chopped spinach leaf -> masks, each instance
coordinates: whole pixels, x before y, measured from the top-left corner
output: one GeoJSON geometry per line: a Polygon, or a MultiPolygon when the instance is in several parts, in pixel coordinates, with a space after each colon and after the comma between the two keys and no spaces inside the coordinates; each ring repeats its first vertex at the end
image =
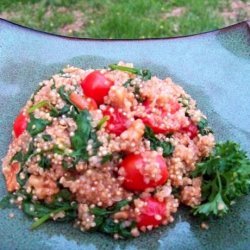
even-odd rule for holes
{"type": "Polygon", "coordinates": [[[140,103],[144,102],[144,98],[142,96],[140,92],[140,87],[137,85],[135,85],[134,88],[134,93],[136,100],[140,103]]]}
{"type": "Polygon", "coordinates": [[[11,163],[15,161],[22,163],[24,158],[23,152],[21,151],[20,151],[16,153],[12,158],[10,162],[11,163]]]}
{"type": "Polygon", "coordinates": [[[21,171],[16,175],[16,177],[17,181],[22,188],[26,183],[29,177],[29,174],[27,172],[21,171]],[[20,175],[22,174],[24,178],[21,178],[20,175]]]}
{"type": "Polygon", "coordinates": [[[101,164],[104,164],[112,160],[113,156],[112,154],[108,154],[104,156],[103,157],[101,161],[101,164]]]}
{"type": "Polygon", "coordinates": [[[71,137],[71,144],[74,151],[71,156],[74,157],[76,163],[81,159],[85,161],[87,161],[89,157],[88,155],[87,148],[86,150],[87,146],[89,140],[92,139],[93,143],[93,145],[92,146],[95,152],[98,149],[101,144],[98,140],[97,137],[96,132],[92,130],[91,124],[90,121],[91,117],[90,116],[89,111],[85,110],[81,111],[80,111],[76,118],[77,128],[73,137],[71,137]]]}
{"type": "Polygon", "coordinates": [[[45,155],[41,154],[40,156],[41,158],[38,164],[41,168],[45,169],[49,169],[51,166],[51,160],[45,155]]]}
{"type": "Polygon", "coordinates": [[[62,164],[63,168],[66,170],[73,169],[75,167],[74,164],[75,163],[70,163],[64,160],[63,159],[62,164]]]}
{"type": "Polygon", "coordinates": [[[62,109],[58,110],[54,107],[51,108],[50,115],[53,117],[58,117],[68,113],[70,110],[70,106],[66,104],[62,109]]]}
{"type": "Polygon", "coordinates": [[[48,141],[52,141],[52,136],[48,134],[43,134],[42,136],[43,140],[47,142],[48,141]]]}
{"type": "Polygon", "coordinates": [[[133,79],[132,80],[131,78],[127,80],[123,85],[123,86],[127,88],[127,87],[131,86],[131,83],[133,79]]]}
{"type": "Polygon", "coordinates": [[[27,127],[27,131],[29,132],[32,137],[33,137],[42,132],[45,130],[46,126],[51,124],[52,122],[50,121],[38,118],[34,118],[36,117],[32,114],[30,116],[30,121],[27,127]]]}
{"type": "Polygon", "coordinates": [[[12,200],[10,199],[15,199],[15,195],[11,193],[8,194],[1,199],[0,204],[0,209],[10,208],[14,206],[13,205],[10,201],[12,200]]]}
{"type": "Polygon", "coordinates": [[[170,142],[164,141],[159,140],[155,135],[153,131],[150,127],[146,126],[145,132],[144,135],[145,138],[150,141],[150,146],[152,150],[157,150],[158,147],[161,147],[163,150],[163,156],[165,157],[169,156],[173,153],[174,149],[174,147],[170,142]]]}
{"type": "Polygon", "coordinates": [[[213,133],[212,129],[209,127],[208,128],[208,123],[207,119],[203,118],[202,117],[198,124],[197,126],[198,126],[199,131],[201,135],[206,135],[210,133],[213,133]]]}
{"type": "Polygon", "coordinates": [[[98,231],[108,234],[117,234],[124,238],[132,237],[131,236],[131,229],[135,227],[135,223],[133,223],[129,226],[125,226],[123,222],[115,223],[114,220],[109,216],[121,210],[121,208],[131,203],[131,201],[125,200],[121,200],[111,207],[107,208],[105,208],[95,207],[91,209],[91,213],[95,215],[95,221],[96,225],[95,229],[98,231]]]}

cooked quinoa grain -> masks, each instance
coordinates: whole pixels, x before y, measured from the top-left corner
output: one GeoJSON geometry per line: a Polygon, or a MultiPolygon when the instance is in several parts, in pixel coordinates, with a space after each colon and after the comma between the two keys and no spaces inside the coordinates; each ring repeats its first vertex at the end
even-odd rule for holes
{"type": "Polygon", "coordinates": [[[211,131],[205,134],[199,131],[198,122],[206,118],[196,106],[196,102],[180,87],[169,78],[163,80],[151,75],[149,71],[133,68],[132,64],[121,63],[108,69],[88,70],[72,67],[68,67],[50,79],[40,83],[39,88],[26,103],[14,123],[13,130],[13,139],[3,160],[3,171],[6,181],[7,190],[17,198],[11,201],[21,207],[23,211],[36,219],[32,227],[40,226],[40,218],[49,215],[47,219],[59,220],[64,219],[74,220],[76,225],[81,231],[98,230],[112,235],[115,239],[139,236],[141,232],[149,231],[156,227],[173,222],[175,214],[181,203],[194,208],[201,203],[201,178],[192,178],[190,174],[201,159],[209,155],[215,144],[214,137],[211,131]],[[38,213],[39,206],[45,206],[47,213],[38,213]],[[172,190],[178,190],[178,194],[172,190]]]}

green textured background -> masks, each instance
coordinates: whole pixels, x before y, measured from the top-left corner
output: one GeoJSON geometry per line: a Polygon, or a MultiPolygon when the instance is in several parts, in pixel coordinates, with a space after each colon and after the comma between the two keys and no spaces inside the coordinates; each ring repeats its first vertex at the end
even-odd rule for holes
{"type": "MultiPolygon", "coordinates": [[[[214,129],[217,139],[222,140],[231,139],[240,143],[249,154],[250,142],[250,41],[249,23],[245,22],[219,31],[188,37],[169,39],[120,41],[96,40],[86,40],[60,37],[34,31],[0,20],[0,118],[1,134],[0,157],[5,155],[10,140],[12,121],[36,87],[39,81],[49,78],[67,64],[76,65],[84,68],[95,67],[103,67],[121,60],[133,63],[137,66],[151,69],[152,73],[160,77],[170,76],[197,100],[198,106],[208,117],[209,121],[214,129]]],[[[199,229],[200,221],[194,218],[184,209],[177,213],[173,224],[143,235],[139,238],[125,241],[115,241],[111,238],[97,233],[82,233],[68,224],[48,223],[32,233],[29,228],[32,221],[16,209],[0,211],[0,249],[123,249],[133,250],[138,249],[247,249],[250,244],[250,213],[249,204],[250,196],[240,199],[229,214],[221,219],[211,221],[209,230],[205,231],[199,229]],[[13,210],[16,215],[14,219],[8,219],[8,213],[13,210]]],[[[2,174],[0,180],[0,197],[6,193],[2,174]]]]}

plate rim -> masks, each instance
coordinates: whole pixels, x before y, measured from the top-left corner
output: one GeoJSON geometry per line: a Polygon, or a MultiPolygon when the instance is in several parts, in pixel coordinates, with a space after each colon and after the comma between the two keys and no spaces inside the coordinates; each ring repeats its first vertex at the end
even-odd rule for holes
{"type": "Polygon", "coordinates": [[[3,18],[0,18],[0,25],[6,25],[6,24],[26,31],[29,32],[35,33],[39,35],[51,36],[52,37],[63,39],[82,41],[103,42],[125,41],[135,41],[140,42],[164,40],[172,40],[190,38],[194,38],[198,36],[208,35],[212,35],[217,32],[224,32],[230,30],[234,30],[245,27],[248,29],[250,35],[250,19],[249,19],[227,26],[217,29],[215,29],[199,33],[195,33],[193,34],[180,36],[170,37],[166,37],[144,38],[131,38],[133,39],[125,38],[127,39],[117,38],[112,39],[106,38],[93,38],[79,37],[62,35],[48,32],[33,28],[29,27],[10,21],[3,18]]]}

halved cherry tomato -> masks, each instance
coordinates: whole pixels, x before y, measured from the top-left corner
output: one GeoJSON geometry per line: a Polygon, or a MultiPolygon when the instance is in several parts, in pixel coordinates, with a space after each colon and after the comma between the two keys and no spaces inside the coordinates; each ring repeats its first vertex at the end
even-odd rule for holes
{"type": "Polygon", "coordinates": [[[100,73],[100,71],[93,71],[93,72],[86,76],[86,78],[82,81],[81,86],[83,90],[85,95],[94,99],[98,104],[102,104],[104,100],[104,97],[107,96],[108,93],[111,87],[114,83],[110,80],[106,78],[103,74],[100,73]]]}
{"type": "Polygon", "coordinates": [[[106,125],[107,130],[111,133],[113,133],[118,136],[127,129],[130,125],[130,123],[127,117],[121,112],[118,109],[109,107],[102,113],[106,116],[109,116],[109,120],[107,122],[107,127],[106,125]]]}
{"type": "Polygon", "coordinates": [[[6,185],[8,192],[12,192],[17,190],[19,187],[19,185],[16,178],[17,173],[19,173],[20,169],[20,163],[16,162],[15,162],[11,164],[10,168],[6,169],[3,170],[3,173],[6,179],[6,185]]]}
{"type": "Polygon", "coordinates": [[[141,212],[137,220],[137,224],[140,229],[143,226],[153,226],[153,227],[161,225],[163,220],[166,218],[166,204],[163,202],[161,202],[156,199],[152,197],[151,197],[144,199],[145,205],[142,207],[140,212],[141,212]]]}
{"type": "Polygon", "coordinates": [[[95,110],[97,109],[97,105],[95,101],[91,98],[87,98],[80,95],[74,92],[72,92],[69,97],[71,102],[78,108],[81,110],[87,109],[90,110],[95,110]]]}
{"type": "Polygon", "coordinates": [[[125,174],[125,179],[123,183],[124,188],[128,190],[135,191],[143,191],[147,188],[153,188],[157,186],[162,185],[167,181],[168,177],[168,171],[164,158],[160,155],[156,155],[154,159],[148,157],[148,151],[147,153],[137,154],[131,154],[125,157],[121,163],[120,167],[124,168],[125,174]],[[154,163],[158,163],[160,170],[161,177],[160,179],[156,181],[152,180],[147,183],[146,183],[144,179],[145,179],[143,175],[139,169],[144,169],[147,163],[146,162],[148,159],[154,163]]]}
{"type": "Polygon", "coordinates": [[[166,134],[164,133],[169,133],[174,132],[168,129],[166,127],[162,121],[162,120],[168,113],[168,112],[172,114],[176,112],[180,109],[180,106],[178,102],[169,102],[168,105],[167,109],[165,111],[162,107],[160,108],[154,107],[155,110],[156,108],[158,112],[157,114],[153,113],[152,112],[152,107],[151,107],[149,102],[147,100],[144,104],[146,111],[147,116],[140,118],[143,120],[144,124],[150,127],[154,132],[155,133],[161,133],[166,134]]]}
{"type": "Polygon", "coordinates": [[[198,129],[196,125],[192,123],[190,125],[184,128],[183,127],[181,131],[183,131],[181,132],[187,133],[190,138],[191,139],[195,138],[198,134],[198,129]]]}
{"type": "Polygon", "coordinates": [[[26,130],[27,126],[27,117],[22,111],[16,118],[13,124],[13,128],[16,139],[17,138],[26,130]]]}

